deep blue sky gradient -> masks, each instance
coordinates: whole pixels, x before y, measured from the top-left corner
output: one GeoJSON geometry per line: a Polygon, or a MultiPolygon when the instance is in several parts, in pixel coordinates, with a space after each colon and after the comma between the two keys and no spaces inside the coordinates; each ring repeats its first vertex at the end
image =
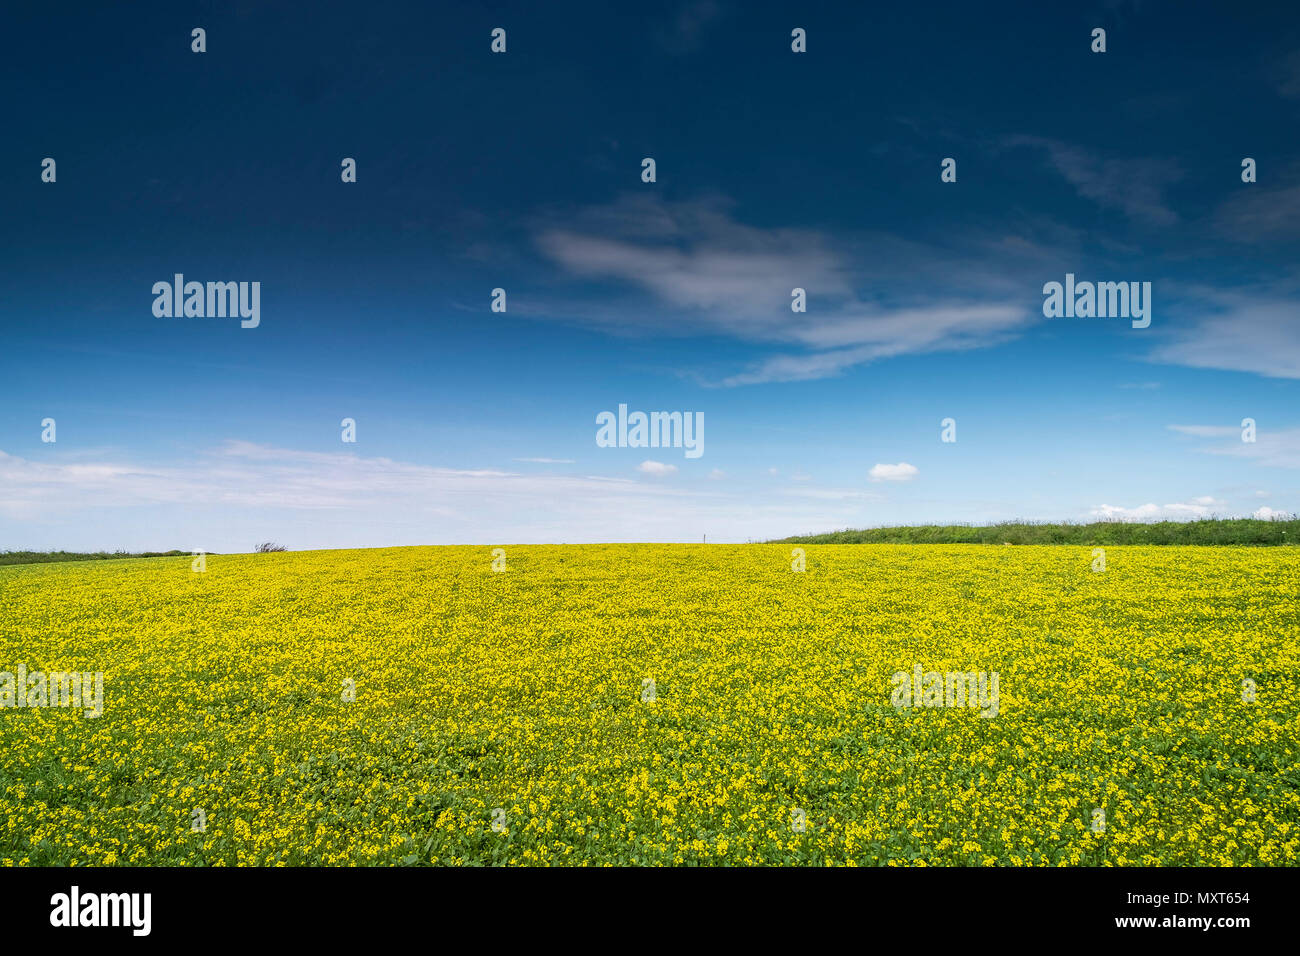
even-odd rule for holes
{"type": "Polygon", "coordinates": [[[1296,510],[1300,456],[1300,270],[1300,13],[1294,5],[1024,4],[408,4],[79,4],[5,11],[0,46],[6,105],[0,165],[0,454],[0,547],[174,547],[237,550],[276,535],[295,547],[542,540],[733,539],[918,520],[1078,519],[1154,503],[1154,515],[1296,510]],[[963,349],[943,340],[800,379],[727,384],[779,355],[808,356],[819,349],[772,334],[772,321],[825,323],[827,315],[986,303],[1023,309],[1023,319],[963,349]],[[720,247],[761,280],[751,255],[824,257],[846,286],[828,291],[792,271],[784,287],[808,284],[809,316],[790,314],[788,295],[747,311],[692,296],[720,247]],[[1154,284],[1153,324],[1042,318],[1042,285],[1071,271],[1082,279],[1147,280],[1154,284]],[[595,414],[618,406],[704,411],[706,454],[595,447],[595,414]],[[151,286],[181,271],[192,280],[260,280],[262,326],[242,331],[237,320],[155,318],[151,286]],[[621,263],[593,274],[548,246],[554,232],[580,232],[602,249],[665,246],[626,230],[661,214],[682,226],[669,240],[686,272],[657,286],[621,263]],[[295,481],[334,483],[342,456],[362,458],[361,475],[411,468],[400,491],[363,485],[329,504],[240,497],[242,485],[277,481],[275,449],[296,461],[295,481]],[[418,469],[507,473],[509,490],[482,495],[418,469]],[[1261,446],[1176,431],[1170,425],[1230,428],[1249,415],[1259,422],[1261,446]],[[871,466],[905,461],[918,470],[908,482],[872,482],[871,466]],[[1223,336],[1239,345],[1225,368],[1187,355],[1216,355],[1223,336]],[[262,448],[223,476],[232,441],[262,448]],[[490,290],[507,288],[509,313],[488,312],[490,290]],[[958,443],[939,443],[939,420],[957,418],[958,443]],[[339,182],[341,157],[358,159],[358,183],[339,182]],[[1260,182],[1240,182],[1241,157],[1257,158],[1260,182]],[[358,444],[339,442],[341,418],[358,420],[358,444]],[[808,54],[790,53],[790,29],[808,30],[808,54]],[[494,26],[508,29],[508,53],[488,52],[494,26]],[[659,182],[640,182],[641,157],[656,157],[659,182]],[[944,156],[958,159],[958,183],[939,183],[944,156]],[[1108,29],[1108,52],[1089,52],[1094,26],[1108,29]],[[58,183],[39,181],[44,156],[58,160],[58,183]],[[193,26],[206,28],[208,53],[189,51],[193,26]],[[58,420],[58,443],[40,442],[42,418],[58,420]],[[675,466],[671,475],[636,470],[647,458],[675,466]],[[601,481],[615,489],[601,507],[588,506],[601,481]]]}

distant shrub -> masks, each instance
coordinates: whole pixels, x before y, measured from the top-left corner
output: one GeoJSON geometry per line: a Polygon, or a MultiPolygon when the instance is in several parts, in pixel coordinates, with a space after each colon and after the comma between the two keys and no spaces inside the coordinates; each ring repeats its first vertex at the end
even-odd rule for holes
{"type": "Polygon", "coordinates": [[[1294,514],[1280,514],[1268,519],[1242,518],[1210,518],[1187,521],[1131,522],[1111,519],[1087,524],[1039,522],[1004,522],[991,525],[903,526],[839,531],[778,539],[777,543],[810,544],[893,543],[917,544],[924,543],[1115,545],[1214,545],[1295,546],[1300,538],[1300,519],[1294,514]]]}
{"type": "Polygon", "coordinates": [[[22,551],[0,551],[0,566],[10,565],[73,561],[114,560],[118,559],[187,556],[190,552],[178,550],[163,552],[152,552],[130,553],[124,551],[87,553],[60,551],[44,552],[22,551]]]}
{"type": "Polygon", "coordinates": [[[274,542],[267,541],[259,544],[254,549],[255,553],[262,553],[283,552],[287,551],[287,548],[274,542]]]}

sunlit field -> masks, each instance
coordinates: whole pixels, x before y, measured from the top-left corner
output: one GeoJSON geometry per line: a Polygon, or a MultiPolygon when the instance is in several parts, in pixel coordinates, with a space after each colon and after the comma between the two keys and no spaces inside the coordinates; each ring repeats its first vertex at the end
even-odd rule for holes
{"type": "Polygon", "coordinates": [[[803,572],[791,545],[506,546],[494,556],[493,546],[209,556],[201,573],[184,557],[0,567],[0,671],[103,673],[102,710],[40,705],[41,691],[9,679],[0,715],[0,860],[7,864],[182,865],[413,864],[1295,865],[1300,844],[1300,551],[1289,548],[1106,547],[1102,571],[1091,548],[1066,546],[804,545],[803,572]],[[996,675],[996,705],[898,706],[896,673],[911,675],[928,672],[996,675]]]}

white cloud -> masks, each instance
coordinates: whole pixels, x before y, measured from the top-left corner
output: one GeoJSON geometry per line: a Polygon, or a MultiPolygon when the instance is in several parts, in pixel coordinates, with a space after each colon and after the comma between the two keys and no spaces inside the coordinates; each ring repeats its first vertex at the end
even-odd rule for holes
{"type": "Polygon", "coordinates": [[[190,462],[167,466],[38,462],[0,453],[0,511],[12,516],[55,508],[100,507],[114,508],[164,504],[214,505],[232,508],[271,508],[304,511],[356,508],[374,500],[407,500],[427,504],[452,501],[464,494],[546,497],[548,490],[593,490],[590,479],[524,475],[492,469],[454,469],[404,463],[381,457],[368,458],[349,453],[291,450],[241,441],[230,441],[190,462]]]}
{"type": "Polygon", "coordinates": [[[670,307],[702,311],[715,328],[735,334],[774,340],[788,339],[792,326],[790,308],[792,287],[805,287],[813,295],[844,297],[853,292],[845,264],[827,239],[814,231],[791,229],[761,229],[734,222],[720,199],[673,203],[639,197],[625,197],[610,205],[582,210],[558,225],[543,225],[536,238],[541,251],[574,274],[586,278],[618,279],[645,289],[670,307]]]}
{"type": "Polygon", "coordinates": [[[645,460],[637,466],[637,471],[644,474],[656,476],[664,476],[674,474],[678,471],[677,466],[673,465],[651,460],[645,460]]]}
{"type": "Polygon", "coordinates": [[[1169,341],[1155,347],[1147,357],[1149,361],[1194,367],[1253,373],[1270,377],[1293,379],[1300,378],[1300,323],[1296,322],[1297,310],[1294,290],[1280,288],[1252,294],[1224,294],[1205,289],[1200,294],[1210,312],[1178,318],[1180,329],[1169,341]]]}
{"type": "Polygon", "coordinates": [[[848,369],[883,358],[932,351],[957,351],[988,346],[1004,340],[1025,324],[1025,312],[1022,306],[1001,304],[937,305],[931,307],[885,310],[858,303],[790,333],[807,346],[826,349],[806,354],[781,354],[762,361],[748,371],[724,378],[721,385],[732,386],[817,379],[837,375],[848,369]],[[837,347],[855,342],[851,347],[837,347]]]}
{"type": "Polygon", "coordinates": [[[572,459],[564,459],[541,457],[524,457],[513,459],[514,461],[524,463],[561,464],[572,464],[576,461],[572,459]]]}
{"type": "Polygon", "coordinates": [[[909,481],[915,478],[919,473],[919,469],[905,461],[895,464],[876,463],[869,471],[869,476],[872,481],[909,481]]]}
{"type": "Polygon", "coordinates": [[[706,532],[711,542],[782,537],[798,531],[869,525],[886,517],[865,511],[866,499],[793,497],[778,488],[757,496],[751,487],[733,492],[722,482],[685,488],[644,473],[634,478],[447,468],[340,452],[303,451],[231,440],[219,448],[163,464],[90,459],[49,445],[39,462],[0,452],[0,543],[15,549],[248,551],[257,540],[277,539],[294,550],[427,544],[646,541],[696,541],[706,532]]]}
{"type": "Polygon", "coordinates": [[[1286,518],[1290,516],[1287,512],[1279,511],[1267,506],[1262,506],[1253,513],[1253,517],[1258,519],[1269,520],[1276,518],[1286,518]]]}
{"type": "Polygon", "coordinates": [[[711,480],[721,480],[726,478],[726,473],[720,469],[715,468],[709,473],[708,478],[711,480]]]}
{"type": "Polygon", "coordinates": [[[733,220],[725,201],[713,199],[674,203],[643,197],[625,197],[610,205],[577,211],[561,222],[539,223],[535,238],[541,252],[578,277],[616,281],[650,294],[670,311],[627,307],[612,311],[636,321],[654,320],[654,331],[676,330],[679,334],[721,333],[748,342],[795,347],[804,351],[773,356],[715,383],[726,386],[823,378],[875,360],[912,353],[970,349],[1005,342],[1036,317],[1023,300],[1022,288],[1009,285],[1004,277],[990,279],[986,263],[973,263],[973,242],[955,252],[872,236],[873,289],[886,286],[897,295],[889,303],[859,296],[864,270],[852,268],[842,247],[853,245],[807,229],[759,229],[733,220]],[[790,311],[792,288],[803,288],[814,306],[795,316],[790,311]],[[936,295],[935,288],[962,287],[964,299],[936,295]],[[932,275],[926,263],[942,263],[945,273],[932,275]],[[907,276],[913,288],[903,291],[900,276],[907,276]]]}
{"type": "Polygon", "coordinates": [[[1215,506],[1222,507],[1226,503],[1209,496],[1199,496],[1187,502],[1179,502],[1162,505],[1148,503],[1134,507],[1125,507],[1102,504],[1092,509],[1090,513],[1095,517],[1139,520],[1163,520],[1192,519],[1211,515],[1215,506]]]}
{"type": "Polygon", "coordinates": [[[1115,506],[1103,503],[1091,509],[1090,514],[1097,517],[1110,518],[1145,518],[1158,516],[1161,507],[1153,503],[1132,507],[1115,506]]]}

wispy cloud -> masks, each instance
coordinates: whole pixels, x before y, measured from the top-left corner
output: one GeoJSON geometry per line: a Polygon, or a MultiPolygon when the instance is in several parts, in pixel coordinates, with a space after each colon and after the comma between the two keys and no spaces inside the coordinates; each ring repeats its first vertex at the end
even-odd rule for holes
{"type": "Polygon", "coordinates": [[[941,306],[927,309],[863,310],[854,314],[842,313],[802,330],[791,332],[794,337],[810,344],[857,340],[861,344],[805,354],[781,354],[762,360],[749,370],[726,377],[721,384],[729,386],[816,379],[834,376],[854,367],[880,359],[921,352],[962,350],[984,347],[1007,340],[1024,326],[1024,309],[1019,305],[989,305],[941,306]]]}
{"type": "Polygon", "coordinates": [[[1168,426],[1169,429],[1180,433],[1197,437],[1239,437],[1241,432],[1240,428],[1232,426],[1206,425],[1187,425],[1173,424],[1168,426]]]}
{"type": "Polygon", "coordinates": [[[676,55],[692,52],[701,45],[707,28],[724,14],[724,6],[715,0],[688,0],[678,6],[665,25],[656,30],[656,40],[666,52],[676,55]]]}
{"type": "Polygon", "coordinates": [[[1206,425],[1173,425],[1168,427],[1187,435],[1204,439],[1216,439],[1213,443],[1198,449],[1204,453],[1251,460],[1265,466],[1287,468],[1300,468],[1300,428],[1273,429],[1265,424],[1258,423],[1254,442],[1241,441],[1242,430],[1238,427],[1206,425]]]}
{"type": "Polygon", "coordinates": [[[786,489],[784,494],[791,497],[830,501],[873,501],[883,499],[882,495],[859,488],[847,488],[841,487],[821,488],[801,486],[786,489]]]}
{"type": "MultiPolygon", "coordinates": [[[[1238,242],[1263,244],[1300,237],[1300,186],[1284,184],[1274,185],[1259,182],[1252,184],[1244,184],[1219,205],[1213,215],[1213,224],[1218,232],[1238,242]]],[[[1283,183],[1293,182],[1300,169],[1293,165],[1279,172],[1283,183]]],[[[1260,171],[1263,175],[1274,176],[1273,171],[1260,171]]]]}
{"type": "Polygon", "coordinates": [[[1300,326],[1295,296],[1280,287],[1274,290],[1231,292],[1203,291],[1200,316],[1189,316],[1183,329],[1172,334],[1169,340],[1153,348],[1147,357],[1150,361],[1194,367],[1247,372],[1278,378],[1300,379],[1300,326]]]}
{"type": "Polygon", "coordinates": [[[1290,98],[1300,98],[1300,49],[1292,52],[1278,63],[1276,70],[1276,74],[1278,78],[1278,91],[1284,96],[1290,98]]]}
{"type": "Polygon", "coordinates": [[[642,288],[670,307],[709,314],[716,329],[740,336],[775,341],[788,340],[792,323],[790,308],[792,287],[804,287],[813,296],[848,297],[852,292],[847,266],[827,239],[815,231],[785,228],[761,229],[737,222],[730,216],[729,203],[718,197],[675,203],[627,195],[610,205],[584,209],[568,216],[563,227],[542,226],[536,238],[542,252],[576,275],[585,278],[620,280],[642,288]]]}
{"type": "Polygon", "coordinates": [[[0,536],[9,547],[48,539],[52,546],[240,551],[267,536],[283,538],[291,548],[389,546],[398,544],[696,540],[706,532],[712,541],[785,536],[793,528],[841,527],[874,519],[861,510],[865,497],[834,496],[803,487],[793,496],[778,488],[758,497],[749,488],[729,489],[729,482],[680,483],[659,481],[677,468],[660,462],[641,467],[641,478],[517,473],[493,469],[445,468],[353,454],[289,449],[233,440],[187,460],[164,465],[76,460],[38,461],[0,452],[0,536]]]}
{"type": "MultiPolygon", "coordinates": [[[[539,250],[578,278],[624,283],[651,295],[670,315],[656,319],[661,329],[686,334],[722,334],[749,342],[801,348],[800,352],[773,355],[711,384],[734,386],[829,377],[871,361],[906,354],[985,347],[1019,334],[1034,317],[1023,300],[1012,295],[1004,277],[992,279],[968,257],[946,257],[933,248],[884,238],[874,245],[877,286],[892,289],[891,298],[864,299],[856,292],[866,273],[850,263],[843,244],[810,229],[759,229],[735,221],[725,200],[716,197],[677,204],[644,197],[625,197],[612,204],[570,215],[564,224],[539,226],[536,238],[539,250]],[[806,290],[807,312],[791,311],[792,289],[806,290]],[[940,286],[939,278],[961,285],[961,295],[940,286]],[[936,261],[942,261],[947,273],[933,274],[936,261]],[[897,276],[909,274],[907,289],[897,276]]],[[[980,245],[980,255],[1038,259],[1038,249],[1027,241],[1013,251],[999,245],[980,245]]],[[[627,308],[620,312],[640,316],[646,310],[627,308]]]]}
{"type": "Polygon", "coordinates": [[[426,506],[449,501],[462,494],[545,496],[548,491],[594,490],[586,479],[525,475],[490,469],[454,469],[402,463],[387,458],[294,450],[232,440],[188,463],[166,466],[40,462],[0,453],[0,509],[13,517],[48,508],[125,507],[153,504],[210,504],[234,508],[272,508],[299,511],[355,508],[373,500],[408,501],[426,506]]]}
{"type": "Polygon", "coordinates": [[[1117,209],[1132,219],[1156,225],[1167,226],[1175,224],[1179,218],[1164,199],[1165,187],[1181,175],[1172,161],[1161,159],[1109,157],[1056,140],[1037,136],[1019,135],[1005,138],[1004,143],[1007,147],[1026,146],[1042,149],[1057,172],[1071,184],[1079,195],[1105,207],[1117,209]]]}

